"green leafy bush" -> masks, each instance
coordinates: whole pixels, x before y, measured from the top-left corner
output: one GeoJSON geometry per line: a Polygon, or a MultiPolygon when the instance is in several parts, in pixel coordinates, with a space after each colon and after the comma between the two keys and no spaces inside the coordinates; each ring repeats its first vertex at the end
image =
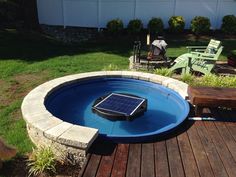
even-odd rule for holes
{"type": "Polygon", "coordinates": [[[28,162],[27,165],[29,168],[29,176],[34,175],[32,176],[37,176],[43,173],[51,172],[55,173],[56,171],[55,167],[56,163],[55,157],[50,147],[40,147],[42,148],[34,149],[33,150],[31,157],[30,157],[28,162]]]}
{"type": "Polygon", "coordinates": [[[164,28],[164,26],[163,22],[161,18],[153,18],[149,21],[148,26],[148,28],[150,32],[155,34],[155,33],[159,34],[157,33],[162,33],[164,28]]]}
{"type": "Polygon", "coordinates": [[[117,34],[121,32],[123,30],[124,26],[122,20],[118,19],[114,19],[110,21],[107,23],[107,29],[109,33],[113,34],[117,34]]]}
{"type": "Polygon", "coordinates": [[[161,69],[156,69],[154,70],[154,74],[165,76],[170,77],[173,75],[173,71],[172,71],[167,68],[159,68],[161,69]]]}
{"type": "Polygon", "coordinates": [[[183,32],[185,25],[185,21],[183,17],[181,16],[172,16],[169,20],[168,22],[170,31],[175,33],[179,33],[183,32]]]}
{"type": "Polygon", "coordinates": [[[222,22],[221,30],[225,33],[228,34],[236,34],[236,16],[232,15],[227,15],[223,17],[222,22]]]}
{"type": "Polygon", "coordinates": [[[192,32],[198,35],[199,34],[205,34],[209,32],[210,30],[211,24],[209,18],[201,16],[196,16],[196,17],[192,19],[191,24],[191,28],[192,32]]]}
{"type": "Polygon", "coordinates": [[[127,29],[130,34],[135,34],[140,33],[143,28],[143,25],[141,20],[139,19],[133,19],[135,20],[130,20],[128,24],[127,29]]]}

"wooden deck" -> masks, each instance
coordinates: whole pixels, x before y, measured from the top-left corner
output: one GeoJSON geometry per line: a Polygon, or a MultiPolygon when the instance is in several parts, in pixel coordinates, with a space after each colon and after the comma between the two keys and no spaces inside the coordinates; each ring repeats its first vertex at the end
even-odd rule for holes
{"type": "Polygon", "coordinates": [[[204,109],[204,114],[208,114],[219,119],[219,121],[196,121],[196,122],[187,120],[174,132],[167,137],[160,138],[154,142],[147,143],[127,144],[117,144],[106,142],[98,142],[94,144],[90,151],[87,162],[81,171],[80,176],[83,177],[166,177],[170,176],[177,177],[190,177],[194,176],[209,177],[219,176],[220,177],[236,177],[236,111],[220,110],[214,110],[204,109]]]}

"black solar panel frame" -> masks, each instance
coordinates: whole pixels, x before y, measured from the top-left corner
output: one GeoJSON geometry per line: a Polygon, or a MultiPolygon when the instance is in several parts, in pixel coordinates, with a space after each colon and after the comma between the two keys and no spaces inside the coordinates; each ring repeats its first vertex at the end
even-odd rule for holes
{"type": "Polygon", "coordinates": [[[133,113],[134,115],[135,110],[136,110],[144,103],[146,99],[139,97],[134,96],[126,94],[115,93],[111,93],[102,100],[92,107],[95,109],[101,110],[108,111],[115,113],[116,113],[126,116],[132,116],[133,113]],[[110,98],[112,96],[119,96],[125,98],[131,98],[136,100],[140,100],[139,104],[135,106],[135,107],[130,114],[124,113],[126,112],[121,112],[114,110],[103,108],[99,107],[100,103],[101,104],[110,98]]]}

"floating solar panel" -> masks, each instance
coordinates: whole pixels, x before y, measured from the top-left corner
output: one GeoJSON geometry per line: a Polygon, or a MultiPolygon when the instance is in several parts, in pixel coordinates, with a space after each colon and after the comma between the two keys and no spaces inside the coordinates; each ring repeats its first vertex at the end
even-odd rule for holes
{"type": "Polygon", "coordinates": [[[96,113],[101,116],[111,120],[132,120],[133,118],[143,114],[147,109],[147,99],[136,96],[127,94],[116,93],[112,93],[108,95],[100,98],[96,100],[92,108],[94,113],[96,113]]]}

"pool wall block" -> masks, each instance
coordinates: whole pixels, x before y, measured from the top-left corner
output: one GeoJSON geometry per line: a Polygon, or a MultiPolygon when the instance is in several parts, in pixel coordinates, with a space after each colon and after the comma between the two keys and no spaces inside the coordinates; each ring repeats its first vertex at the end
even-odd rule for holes
{"type": "Polygon", "coordinates": [[[180,81],[166,77],[148,73],[127,71],[100,71],[98,72],[93,72],[71,75],[55,79],[47,82],[37,87],[30,92],[24,99],[21,107],[23,118],[25,119],[29,136],[36,146],[50,146],[55,154],[57,159],[69,163],[75,164],[75,163],[83,165],[89,148],[98,135],[98,130],[96,129],[72,124],[67,122],[65,122],[54,116],[46,110],[44,103],[47,97],[55,90],[69,84],[76,82],[80,80],[88,79],[100,77],[117,77],[130,78],[148,81],[160,84],[176,91],[179,95],[185,99],[188,97],[187,92],[188,85],[180,81]]]}

